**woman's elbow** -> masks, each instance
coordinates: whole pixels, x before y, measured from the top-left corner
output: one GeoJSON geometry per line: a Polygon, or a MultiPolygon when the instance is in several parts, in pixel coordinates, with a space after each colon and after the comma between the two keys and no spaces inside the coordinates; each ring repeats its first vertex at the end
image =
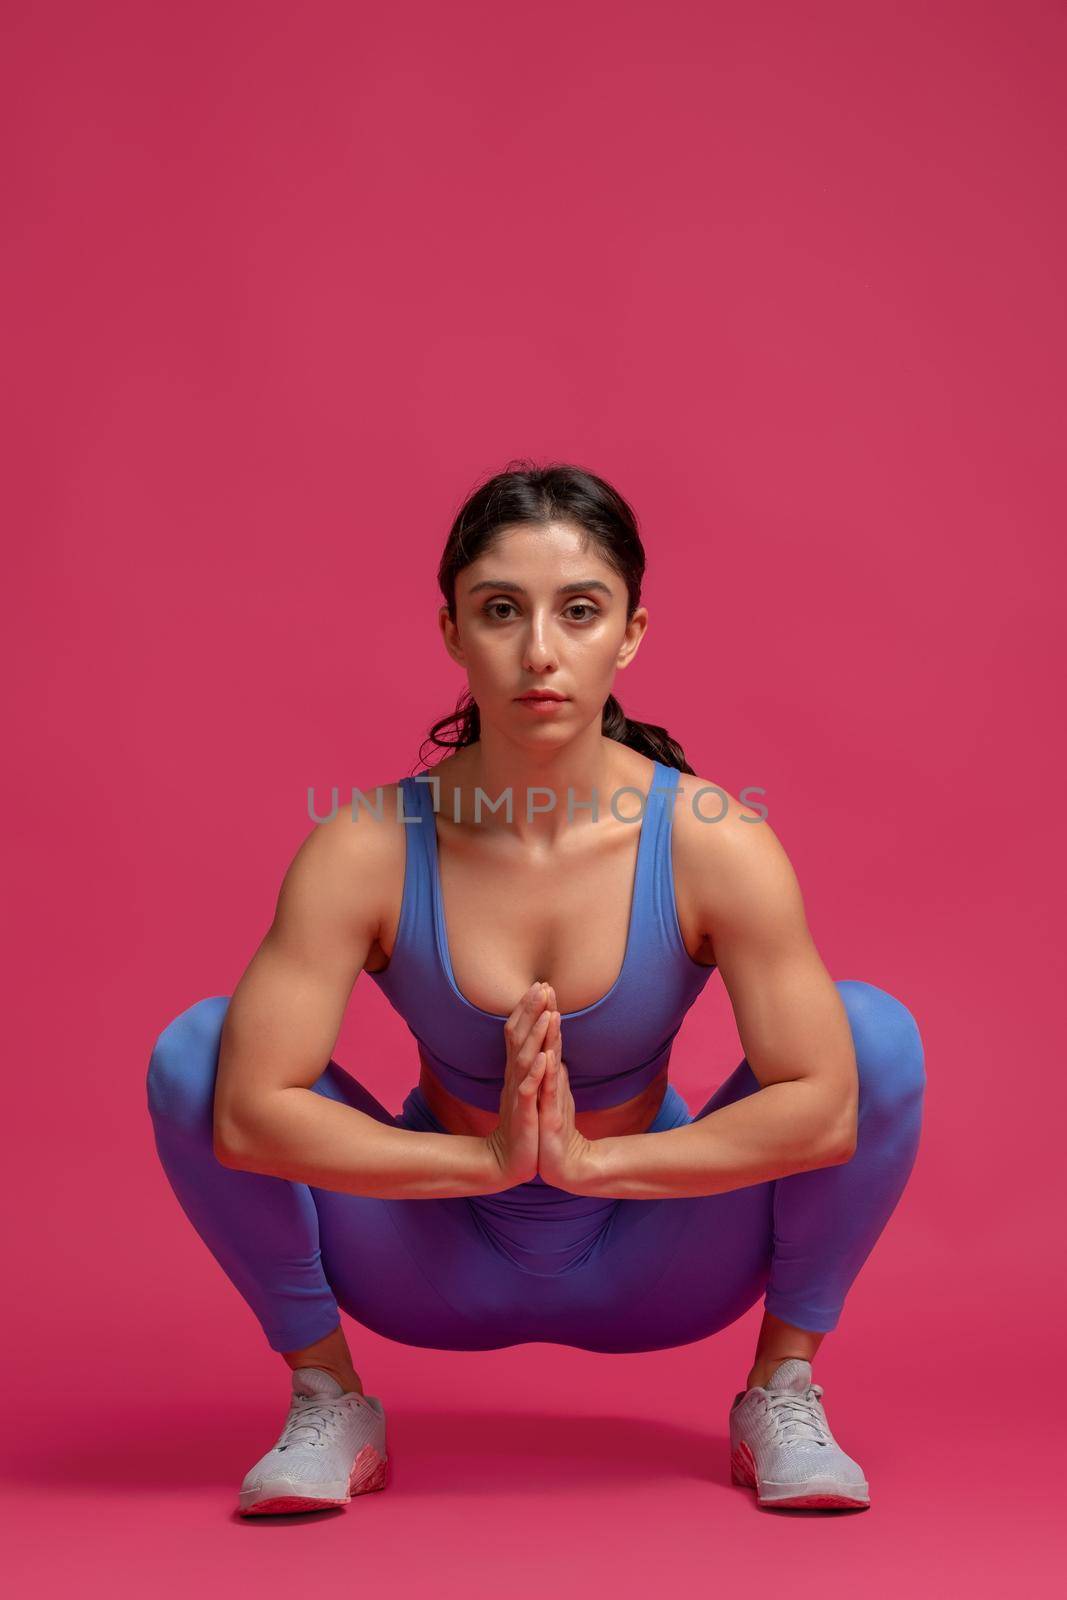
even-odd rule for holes
{"type": "Polygon", "coordinates": [[[856,1099],[851,1099],[840,1113],[834,1125],[833,1136],[830,1141],[831,1154],[829,1164],[845,1164],[850,1161],[856,1152],[858,1137],[858,1104],[856,1099]]]}
{"type": "Polygon", "coordinates": [[[216,1159],[222,1166],[239,1170],[252,1170],[253,1155],[246,1126],[231,1116],[216,1115],[213,1124],[213,1151],[216,1159]]]}
{"type": "Polygon", "coordinates": [[[213,1151],[216,1161],[224,1167],[240,1170],[242,1166],[242,1161],[231,1138],[222,1135],[216,1130],[213,1140],[213,1151]]]}
{"type": "Polygon", "coordinates": [[[851,1139],[836,1145],[829,1164],[847,1164],[855,1155],[857,1144],[855,1134],[851,1139]]]}

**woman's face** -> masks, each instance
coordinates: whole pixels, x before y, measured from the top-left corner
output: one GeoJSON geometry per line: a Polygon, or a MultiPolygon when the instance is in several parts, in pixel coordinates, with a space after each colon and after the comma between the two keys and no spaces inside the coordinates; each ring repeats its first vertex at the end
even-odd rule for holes
{"type": "Polygon", "coordinates": [[[626,621],[626,585],[579,528],[565,522],[546,527],[519,525],[500,531],[490,549],[457,574],[455,625],[442,605],[439,620],[449,653],[467,672],[470,690],[484,723],[500,726],[512,736],[563,742],[600,715],[613,686],[615,673],[633,658],[647,625],[647,610],[642,606],[626,621]],[[526,691],[549,689],[567,698],[547,714],[519,702],[526,691]]]}

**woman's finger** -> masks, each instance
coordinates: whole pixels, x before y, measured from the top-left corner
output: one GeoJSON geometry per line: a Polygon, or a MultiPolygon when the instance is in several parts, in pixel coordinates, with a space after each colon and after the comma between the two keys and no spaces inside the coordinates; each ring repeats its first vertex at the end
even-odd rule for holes
{"type": "Polygon", "coordinates": [[[545,1083],[547,1095],[553,1096],[556,1070],[556,1058],[554,1053],[549,1049],[546,1053],[545,1083]]]}
{"type": "Polygon", "coordinates": [[[538,1055],[529,1071],[520,1085],[520,1090],[525,1090],[532,1100],[535,1096],[536,1090],[545,1073],[547,1058],[543,1052],[538,1055]]]}
{"type": "Polygon", "coordinates": [[[537,983],[531,986],[520,998],[507,1020],[507,1025],[517,1036],[521,1031],[524,1024],[528,1027],[529,1023],[536,1017],[544,1002],[544,984],[537,983]]]}
{"type": "Polygon", "coordinates": [[[561,1014],[558,1010],[554,987],[549,983],[547,1003],[552,1010],[554,1019],[549,1043],[556,1052],[558,1058],[561,1052],[561,1014]]]}
{"type": "Polygon", "coordinates": [[[524,995],[504,1024],[504,1030],[507,1052],[506,1075],[520,1064],[518,1058],[521,1048],[529,1038],[530,1032],[543,1008],[542,985],[533,985],[524,995]]]}
{"type": "Polygon", "coordinates": [[[527,1070],[544,1047],[544,1041],[550,1021],[550,1013],[544,1012],[532,1023],[528,1036],[517,1053],[516,1061],[520,1069],[527,1070]]]}
{"type": "Polygon", "coordinates": [[[537,1104],[539,1117],[547,1105],[548,1097],[551,1093],[552,1067],[552,1059],[551,1052],[544,1052],[545,1060],[545,1066],[538,1083],[538,1091],[537,1104]]]}

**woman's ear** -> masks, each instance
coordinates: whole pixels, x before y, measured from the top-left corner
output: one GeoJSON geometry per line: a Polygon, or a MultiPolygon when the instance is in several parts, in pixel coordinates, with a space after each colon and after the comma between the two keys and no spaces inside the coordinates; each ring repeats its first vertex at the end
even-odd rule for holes
{"type": "Polygon", "coordinates": [[[450,617],[447,605],[443,605],[439,608],[438,621],[446,649],[453,660],[462,666],[466,665],[465,658],[459,638],[459,632],[456,624],[450,617]]]}
{"type": "Polygon", "coordinates": [[[648,625],[648,612],[646,607],[642,606],[637,608],[627,623],[623,639],[617,656],[616,665],[618,669],[625,669],[633,659],[636,654],[648,625]]]}

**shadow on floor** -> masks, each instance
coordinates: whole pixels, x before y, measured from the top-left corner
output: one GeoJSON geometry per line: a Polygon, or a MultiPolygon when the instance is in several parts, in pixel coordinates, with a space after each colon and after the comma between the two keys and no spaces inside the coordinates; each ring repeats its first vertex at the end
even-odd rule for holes
{"type": "MultiPolygon", "coordinates": [[[[573,1413],[481,1412],[458,1408],[429,1412],[387,1408],[390,1485],[408,1496],[468,1493],[485,1496],[557,1492],[561,1486],[609,1488],[685,1480],[730,1487],[727,1435],[635,1416],[584,1416],[573,1413]]],[[[36,1457],[32,1448],[19,1451],[18,1484],[57,1488],[89,1484],[96,1493],[112,1487],[120,1494],[221,1485],[235,1489],[250,1466],[275,1443],[287,1408],[235,1409],[214,1403],[206,1392],[201,1401],[144,1415],[129,1403],[65,1418],[61,1451],[52,1432],[52,1453],[36,1457]]]]}

